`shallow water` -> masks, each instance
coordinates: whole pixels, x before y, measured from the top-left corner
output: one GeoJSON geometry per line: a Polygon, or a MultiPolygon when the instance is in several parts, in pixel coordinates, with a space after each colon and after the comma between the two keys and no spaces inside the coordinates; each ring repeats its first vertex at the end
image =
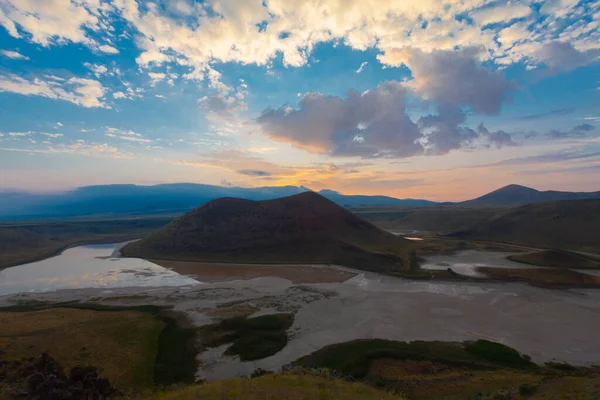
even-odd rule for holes
{"type": "MultiPolygon", "coordinates": [[[[199,326],[213,322],[220,316],[234,316],[242,303],[251,306],[258,315],[279,312],[295,312],[295,321],[290,331],[290,340],[284,349],[271,357],[251,362],[240,362],[238,358],[220,355],[223,348],[201,354],[203,364],[198,373],[198,378],[213,380],[249,374],[257,368],[274,370],[327,345],[357,339],[378,338],[394,340],[443,340],[456,341],[485,339],[503,343],[533,357],[536,362],[555,360],[579,364],[600,363],[600,290],[578,290],[560,291],[532,287],[521,283],[439,282],[406,280],[363,271],[355,271],[357,275],[341,283],[296,284],[280,277],[266,277],[172,287],[126,287],[81,289],[39,293],[24,293],[0,297],[0,306],[31,300],[50,301],[93,301],[114,305],[130,305],[136,296],[143,297],[143,304],[172,305],[175,311],[183,312],[195,326],[199,326]]],[[[431,257],[430,261],[452,265],[458,263],[498,266],[506,265],[506,253],[469,251],[447,256],[431,257]]],[[[108,250],[86,249],[105,254],[108,250]]],[[[105,263],[118,263],[109,259],[105,263]]],[[[126,281],[118,286],[128,286],[126,281]]]]}
{"type": "Polygon", "coordinates": [[[172,286],[191,285],[201,283],[193,279],[176,273],[145,260],[132,258],[114,258],[113,254],[117,248],[118,244],[103,244],[82,246],[71,248],[54,257],[39,261],[10,268],[0,271],[0,295],[24,292],[39,292],[65,289],[99,287],[158,286],[172,286]]]}
{"type": "Polygon", "coordinates": [[[420,266],[422,269],[435,270],[445,270],[450,268],[455,272],[461,275],[476,277],[485,277],[486,275],[476,270],[480,267],[507,268],[532,268],[526,265],[508,260],[507,257],[514,254],[519,254],[514,252],[499,252],[472,250],[466,250],[454,254],[430,256],[425,258],[426,262],[420,266]]]}

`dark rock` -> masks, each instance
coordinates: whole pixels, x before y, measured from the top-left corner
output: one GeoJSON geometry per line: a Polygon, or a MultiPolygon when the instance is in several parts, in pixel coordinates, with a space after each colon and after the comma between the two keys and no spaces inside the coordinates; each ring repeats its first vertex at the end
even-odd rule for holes
{"type": "Polygon", "coordinates": [[[29,359],[27,363],[4,360],[0,360],[0,371],[3,377],[16,387],[22,388],[26,386],[27,390],[20,389],[11,394],[12,398],[21,398],[32,400],[104,400],[117,398],[121,395],[110,383],[108,379],[99,377],[97,368],[90,366],[77,366],[72,368],[67,376],[64,371],[56,361],[45,352],[39,358],[29,359]]]}

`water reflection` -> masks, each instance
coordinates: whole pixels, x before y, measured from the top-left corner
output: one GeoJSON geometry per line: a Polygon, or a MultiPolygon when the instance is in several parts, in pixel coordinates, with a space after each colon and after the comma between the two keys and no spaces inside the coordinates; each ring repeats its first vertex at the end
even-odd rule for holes
{"type": "Polygon", "coordinates": [[[476,277],[485,277],[486,275],[478,271],[478,268],[483,267],[508,268],[530,268],[529,266],[508,260],[507,257],[517,253],[471,250],[466,250],[453,254],[446,254],[426,257],[425,262],[419,268],[431,270],[445,270],[450,268],[455,272],[461,275],[476,277]]]}
{"type": "Polygon", "coordinates": [[[10,268],[0,271],[0,295],[24,292],[38,292],[73,288],[96,287],[158,286],[173,286],[192,285],[201,283],[193,279],[176,273],[145,260],[132,258],[116,258],[113,253],[118,245],[114,244],[80,246],[69,249],[57,256],[44,260],[10,268]]]}

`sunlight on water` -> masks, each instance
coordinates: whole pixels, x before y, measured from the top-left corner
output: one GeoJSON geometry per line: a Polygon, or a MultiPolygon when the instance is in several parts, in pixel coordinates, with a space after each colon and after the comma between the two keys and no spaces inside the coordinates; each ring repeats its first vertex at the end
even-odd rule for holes
{"type": "Polygon", "coordinates": [[[95,245],[81,246],[69,249],[57,256],[40,261],[10,268],[0,271],[0,295],[24,292],[39,292],[66,289],[98,287],[157,286],[171,286],[194,285],[200,282],[167,269],[142,259],[111,257],[118,245],[95,245]]]}

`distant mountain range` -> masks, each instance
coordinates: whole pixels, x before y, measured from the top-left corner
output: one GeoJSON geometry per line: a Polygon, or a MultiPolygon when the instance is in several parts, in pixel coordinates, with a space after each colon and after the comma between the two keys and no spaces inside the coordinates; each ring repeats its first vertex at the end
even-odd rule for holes
{"type": "MultiPolygon", "coordinates": [[[[302,186],[263,187],[253,188],[229,187],[189,183],[177,183],[150,186],[120,185],[85,186],[68,192],[56,194],[36,194],[20,192],[0,192],[0,219],[55,218],[88,216],[106,217],[123,215],[177,214],[186,212],[200,205],[217,198],[230,197],[259,201],[273,199],[311,191],[307,188],[302,186]]],[[[423,207],[440,205],[445,206],[478,207],[512,206],[538,202],[580,199],[600,198],[600,192],[579,193],[552,191],[541,191],[518,185],[510,185],[475,199],[457,203],[440,203],[419,199],[401,199],[385,196],[347,195],[331,190],[320,190],[319,194],[343,207],[372,206],[400,206],[423,207]]]]}
{"type": "Polygon", "coordinates": [[[594,192],[573,192],[551,191],[540,191],[527,187],[513,184],[504,187],[472,200],[456,203],[456,205],[468,207],[510,206],[520,205],[534,203],[554,201],[572,200],[595,199],[600,199],[600,191],[594,192]]]}
{"type": "MultiPolygon", "coordinates": [[[[0,192],[0,218],[37,218],[83,216],[108,216],[122,214],[136,215],[182,213],[214,199],[225,197],[232,197],[258,201],[278,198],[306,192],[311,190],[302,186],[259,187],[255,188],[228,187],[189,183],[177,183],[149,186],[127,185],[106,185],[81,187],[65,193],[53,194],[38,194],[15,192],[0,192]]],[[[426,200],[400,199],[383,196],[360,196],[344,195],[331,190],[324,190],[318,193],[338,204],[347,207],[362,205],[419,206],[433,205],[437,203],[426,200]]]]}

